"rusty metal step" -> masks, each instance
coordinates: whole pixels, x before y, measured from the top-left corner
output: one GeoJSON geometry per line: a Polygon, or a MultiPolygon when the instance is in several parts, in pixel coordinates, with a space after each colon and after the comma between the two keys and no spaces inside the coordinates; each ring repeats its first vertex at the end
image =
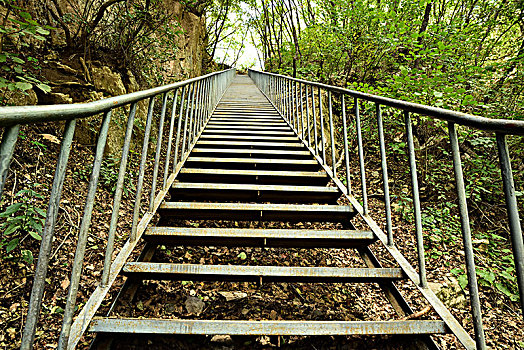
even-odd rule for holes
{"type": "Polygon", "coordinates": [[[314,336],[329,335],[394,335],[398,334],[407,335],[438,334],[445,334],[449,332],[448,328],[443,321],[422,320],[365,321],[319,321],[305,320],[289,321],[285,320],[275,321],[212,320],[163,319],[123,318],[94,318],[89,328],[89,332],[122,333],[156,334],[229,335],[267,335],[271,336],[282,335],[314,336]]]}
{"type": "Polygon", "coordinates": [[[209,124],[206,127],[205,131],[216,130],[227,130],[231,131],[235,130],[256,131],[290,131],[291,129],[288,125],[283,126],[279,126],[265,125],[267,126],[261,125],[254,125],[256,126],[251,125],[239,124],[235,125],[235,124],[228,123],[228,124],[219,125],[209,124]]]}
{"type": "Polygon", "coordinates": [[[240,135],[215,135],[203,134],[200,136],[200,140],[235,140],[240,141],[245,140],[267,142],[286,142],[295,141],[299,142],[298,137],[294,136],[288,136],[278,137],[272,136],[240,135]]]}
{"type": "Polygon", "coordinates": [[[349,230],[315,230],[293,229],[253,229],[231,228],[204,228],[182,227],[152,227],[145,231],[143,238],[147,241],[162,244],[167,244],[189,246],[217,246],[242,247],[246,246],[255,247],[283,247],[306,248],[349,248],[366,247],[377,239],[371,231],[349,230]]]}
{"type": "Polygon", "coordinates": [[[267,266],[220,265],[182,264],[145,262],[128,262],[123,266],[122,275],[131,276],[143,279],[154,280],[219,281],[258,282],[276,282],[325,283],[360,282],[370,283],[400,280],[405,278],[402,268],[367,268],[313,267],[267,266]]]}
{"type": "Polygon", "coordinates": [[[186,161],[185,166],[191,168],[213,168],[236,169],[251,169],[276,170],[296,170],[313,171],[318,170],[321,168],[316,160],[300,159],[282,159],[260,158],[240,158],[200,157],[190,156],[186,161]]]}
{"type": "Polygon", "coordinates": [[[270,124],[274,123],[288,125],[281,117],[268,117],[264,118],[260,117],[243,117],[225,116],[220,117],[212,117],[209,122],[216,122],[239,123],[259,123],[270,124]]]}
{"type": "Polygon", "coordinates": [[[271,221],[294,222],[336,222],[348,224],[356,212],[352,206],[330,205],[279,204],[239,203],[218,203],[196,202],[165,202],[159,206],[158,212],[161,217],[160,226],[165,218],[169,218],[189,220],[222,220],[245,221],[271,221]]]}
{"type": "Polygon", "coordinates": [[[195,147],[219,147],[226,146],[229,148],[238,148],[242,149],[246,148],[253,149],[283,149],[281,150],[292,149],[294,150],[299,149],[306,149],[302,143],[298,139],[293,142],[270,142],[256,141],[252,142],[248,140],[240,141],[234,141],[228,140],[227,142],[214,140],[199,140],[195,147]]]}
{"type": "MultiPolygon", "coordinates": [[[[311,153],[307,150],[279,150],[249,149],[241,148],[243,149],[227,148],[194,148],[192,151],[192,156],[204,157],[250,157],[254,156],[259,157],[283,158],[294,159],[312,159],[311,153]]],[[[229,145],[225,144],[222,146],[226,147],[229,145]]]]}
{"type": "Polygon", "coordinates": [[[285,184],[318,186],[319,185],[326,185],[330,179],[325,172],[283,171],[261,170],[247,170],[225,169],[210,169],[188,168],[182,168],[178,176],[179,181],[190,182],[207,182],[230,183],[272,184],[285,184]]]}
{"type": "Polygon", "coordinates": [[[179,200],[239,201],[260,202],[291,203],[313,203],[334,204],[341,195],[340,189],[334,187],[277,185],[245,184],[198,183],[175,182],[170,191],[172,198],[179,200]]]}
{"type": "Polygon", "coordinates": [[[295,133],[288,128],[286,129],[290,131],[278,130],[262,130],[240,129],[209,129],[207,128],[203,131],[202,136],[217,135],[236,135],[234,136],[241,135],[269,135],[277,137],[279,136],[283,137],[287,136],[292,137],[295,133]]]}
{"type": "Polygon", "coordinates": [[[266,127],[275,126],[279,127],[280,126],[285,127],[289,129],[289,126],[285,122],[267,121],[267,122],[256,120],[234,121],[236,120],[222,120],[224,119],[216,120],[213,119],[208,122],[207,127],[214,126],[225,126],[230,127],[228,126],[234,127],[238,125],[247,126],[261,126],[266,127]]]}

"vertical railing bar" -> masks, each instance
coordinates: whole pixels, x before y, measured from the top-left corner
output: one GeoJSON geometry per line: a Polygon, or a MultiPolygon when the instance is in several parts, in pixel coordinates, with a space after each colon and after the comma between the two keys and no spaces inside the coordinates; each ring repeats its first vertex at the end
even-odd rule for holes
{"type": "Polygon", "coordinates": [[[325,140],[324,121],[323,111],[322,100],[322,96],[321,89],[322,88],[318,87],[319,103],[319,111],[320,123],[321,141],[322,157],[322,161],[324,165],[327,165],[326,160],[325,140]]]}
{"type": "Polygon", "coordinates": [[[20,127],[19,123],[18,125],[11,126],[5,129],[0,146],[0,200],[2,197],[3,191],[9,170],[19,133],[20,127]]]}
{"type": "Polygon", "coordinates": [[[114,247],[114,241],[119,215],[119,213],[123,191],[131,140],[137,104],[136,102],[131,105],[127,123],[126,131],[124,141],[120,163],[117,183],[113,203],[112,213],[108,235],[108,240],[106,248],[101,284],[104,286],[108,285],[110,269],[114,247]]]}
{"type": "Polygon", "coordinates": [[[355,96],[354,101],[355,111],[355,115],[357,134],[358,149],[360,170],[361,180],[361,185],[363,204],[363,215],[369,215],[368,202],[367,189],[365,169],[365,165],[362,134],[358,100],[355,96]]]}
{"type": "Polygon", "coordinates": [[[378,130],[380,152],[381,156],[381,163],[383,182],[384,197],[386,216],[386,229],[388,240],[388,245],[393,245],[392,223],[391,214],[391,207],[389,189],[389,180],[387,166],[386,153],[384,135],[383,123],[381,109],[380,104],[376,103],[376,114],[378,130]]]}
{"type": "Polygon", "coordinates": [[[194,86],[192,94],[191,103],[191,111],[189,121],[189,125],[187,143],[187,148],[189,151],[193,136],[194,128],[194,120],[196,105],[196,101],[198,98],[199,83],[198,81],[193,83],[194,86]]]}
{"type": "Polygon", "coordinates": [[[291,101],[291,82],[288,80],[286,80],[287,91],[286,92],[286,97],[287,107],[286,105],[287,117],[288,121],[291,125],[292,127],[292,120],[291,101]]]}
{"type": "Polygon", "coordinates": [[[293,84],[293,88],[295,91],[292,98],[293,98],[293,126],[297,135],[299,134],[298,127],[299,129],[298,122],[298,97],[297,82],[295,81],[291,84],[293,84]]]}
{"type": "Polygon", "coordinates": [[[106,143],[111,117],[111,109],[104,114],[97,143],[91,176],[90,179],[84,212],[79,232],[76,250],[72,270],[67,300],[64,312],[64,316],[58,344],[58,349],[62,350],[66,348],[69,336],[76,303],[76,299],[82,270],[87,240],[95,198],[103,155],[106,143]]]}
{"type": "Polygon", "coordinates": [[[328,91],[328,95],[329,117],[330,134],[331,142],[331,150],[333,177],[336,178],[336,162],[335,145],[333,121],[332,106],[332,96],[331,91],[328,91]]]}
{"type": "Polygon", "coordinates": [[[192,93],[194,97],[194,84],[190,84],[189,87],[187,95],[187,101],[185,118],[184,123],[183,139],[182,144],[181,155],[181,159],[185,158],[184,157],[186,146],[187,130],[189,115],[190,107],[192,98],[190,98],[190,94],[192,93]]]}
{"type": "MultiPolygon", "coordinates": [[[[50,198],[46,215],[46,219],[42,235],[37,263],[34,275],[34,280],[29,303],[29,307],[23,333],[21,344],[21,349],[26,350],[32,349],[43,297],[47,272],[52,245],[54,229],[59,210],[60,199],[73,138],[76,125],[76,119],[67,120],[65,127],[59,156],[57,162],[50,198]]],[[[18,130],[14,130],[10,133],[16,132],[16,137],[18,134],[18,130]]],[[[4,133],[8,132],[7,129],[4,133]]]]}
{"type": "Polygon", "coordinates": [[[464,178],[460,156],[460,152],[455,123],[448,122],[448,129],[452,153],[455,178],[461,224],[461,228],[463,239],[467,275],[468,279],[468,286],[470,297],[470,303],[477,349],[486,349],[485,336],[482,323],[482,317],[476,272],[469,216],[464,182],[464,178]]]}
{"type": "Polygon", "coordinates": [[[347,121],[346,114],[345,99],[345,95],[341,93],[341,98],[342,120],[343,133],[344,143],[344,153],[346,169],[346,180],[347,184],[346,185],[347,195],[351,195],[352,190],[351,189],[350,165],[349,160],[349,150],[347,130],[347,121]]]}
{"type": "Polygon", "coordinates": [[[415,227],[417,243],[418,258],[420,282],[422,288],[427,286],[427,281],[425,263],[425,256],[423,238],[423,232],[420,200],[418,178],[416,163],[416,157],[415,153],[411,120],[409,111],[404,111],[408,148],[409,163],[410,169],[412,186],[415,223],[415,227]]]}
{"type": "Polygon", "coordinates": [[[177,104],[179,89],[176,89],[174,94],[172,106],[171,111],[170,126],[167,149],[166,154],[166,159],[164,169],[163,184],[162,188],[164,189],[166,188],[170,162],[173,137],[174,129],[175,118],[176,114],[177,104]]]}
{"type": "Polygon", "coordinates": [[[197,135],[200,130],[201,124],[202,126],[204,103],[205,93],[205,83],[206,85],[205,79],[201,81],[200,93],[199,102],[198,117],[196,120],[197,125],[195,129],[195,135],[197,135]]]}
{"type": "Polygon", "coordinates": [[[315,150],[315,154],[319,156],[318,139],[317,127],[316,110],[315,95],[313,86],[311,86],[312,98],[312,106],[313,118],[314,130],[315,150]]]}
{"type": "Polygon", "coordinates": [[[184,109],[184,105],[186,93],[186,85],[184,85],[182,89],[182,93],[180,105],[180,109],[178,117],[177,128],[177,134],[175,142],[174,159],[172,170],[174,172],[175,172],[177,164],[178,158],[178,153],[180,141],[181,133],[181,127],[183,116],[184,109]]]}
{"type": "Polygon", "coordinates": [[[308,85],[305,85],[306,99],[306,109],[307,129],[307,143],[310,148],[311,146],[311,138],[310,119],[309,100],[309,92],[308,85]]]}
{"type": "Polygon", "coordinates": [[[163,96],[161,112],[158,131],[156,148],[154,165],[153,172],[152,184],[150,194],[149,211],[152,212],[154,208],[154,200],[156,192],[156,187],[160,160],[162,143],[164,126],[165,117],[168,97],[167,91],[163,96]]]}
{"type": "Polygon", "coordinates": [[[150,98],[147,117],[142,150],[141,159],[138,178],[134,209],[133,214],[132,228],[130,238],[130,242],[135,242],[137,238],[137,229],[140,212],[140,208],[143,186],[146,163],[147,159],[147,155],[149,147],[149,141],[152,121],[153,111],[155,100],[155,96],[150,98]]]}
{"type": "Polygon", "coordinates": [[[520,298],[521,307],[524,315],[524,247],[517,202],[514,182],[510,158],[505,134],[496,133],[496,136],[499,158],[507,211],[508,215],[508,220],[512,243],[513,252],[520,298]]]}
{"type": "Polygon", "coordinates": [[[303,93],[303,84],[299,84],[300,88],[300,113],[301,119],[300,117],[301,123],[301,135],[303,141],[305,139],[304,122],[304,112],[303,93]]]}

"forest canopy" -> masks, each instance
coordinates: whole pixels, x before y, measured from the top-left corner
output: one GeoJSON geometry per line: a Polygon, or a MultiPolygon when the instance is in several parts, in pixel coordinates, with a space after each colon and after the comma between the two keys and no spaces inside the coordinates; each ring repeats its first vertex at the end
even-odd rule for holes
{"type": "Polygon", "coordinates": [[[218,40],[225,47],[231,47],[231,41],[252,40],[261,53],[260,59],[267,70],[426,104],[468,112],[489,117],[524,118],[522,96],[524,88],[524,2],[520,0],[447,0],[433,1],[400,0],[392,1],[370,0],[258,0],[236,1],[216,0],[208,10],[209,52],[213,57],[218,40]],[[240,27],[248,27],[256,34],[250,37],[231,35],[240,27]]]}

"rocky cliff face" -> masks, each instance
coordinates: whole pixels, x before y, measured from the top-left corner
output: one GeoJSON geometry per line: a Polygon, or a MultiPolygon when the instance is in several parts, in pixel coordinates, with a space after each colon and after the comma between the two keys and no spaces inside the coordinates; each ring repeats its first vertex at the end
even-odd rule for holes
{"type": "MultiPolygon", "coordinates": [[[[46,104],[64,104],[88,102],[134,92],[151,87],[143,73],[137,68],[119,66],[118,58],[107,52],[87,54],[79,52],[72,52],[66,47],[65,32],[57,26],[57,30],[53,31],[40,60],[42,68],[40,73],[43,79],[47,80],[52,89],[48,94],[38,89],[28,90],[25,94],[8,92],[6,95],[8,104],[17,105],[46,104]]],[[[166,0],[162,2],[163,9],[169,17],[168,24],[177,33],[169,61],[149,61],[148,63],[154,73],[163,77],[163,82],[170,83],[201,75],[203,70],[202,64],[205,52],[205,20],[203,15],[193,13],[178,1],[166,0]]],[[[113,154],[118,153],[122,142],[125,123],[121,123],[128,111],[122,109],[113,113],[113,120],[109,137],[107,151],[113,154]]],[[[85,144],[95,144],[96,135],[99,118],[80,121],[75,137],[78,142],[85,144]]],[[[138,107],[136,125],[144,125],[147,112],[147,101],[143,101],[138,107]]],[[[41,12],[36,3],[32,3],[34,13],[41,12]]],[[[164,38],[154,36],[159,34],[153,33],[152,38],[159,41],[164,38]]],[[[70,1],[62,4],[64,9],[68,9],[70,1]]],[[[141,67],[139,63],[132,67],[141,67]]]]}

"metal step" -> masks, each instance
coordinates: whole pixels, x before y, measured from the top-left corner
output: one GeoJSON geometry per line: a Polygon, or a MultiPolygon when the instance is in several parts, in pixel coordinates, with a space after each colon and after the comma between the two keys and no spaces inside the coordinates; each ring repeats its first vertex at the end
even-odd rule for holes
{"type": "Polygon", "coordinates": [[[240,124],[243,123],[262,123],[267,125],[276,124],[289,126],[282,118],[276,118],[272,117],[270,118],[248,117],[241,118],[237,117],[225,116],[223,117],[212,117],[209,122],[216,122],[240,124]]]}
{"type": "MultiPolygon", "coordinates": [[[[306,149],[302,143],[298,139],[293,142],[262,142],[254,141],[256,142],[246,141],[227,141],[227,148],[238,148],[245,149],[243,148],[256,149],[280,149],[284,150],[289,149],[306,149]]],[[[199,140],[194,147],[220,147],[224,146],[224,141],[208,140],[199,140]]]]}
{"type": "Polygon", "coordinates": [[[400,334],[405,335],[428,334],[444,334],[450,332],[443,321],[424,320],[390,321],[314,321],[310,320],[298,321],[252,321],[230,320],[198,320],[164,319],[114,318],[95,318],[92,322],[89,329],[90,332],[123,333],[152,334],[232,335],[268,335],[272,336],[281,335],[317,336],[326,335],[389,335],[400,334]]]}
{"type": "MultiPolygon", "coordinates": [[[[281,158],[304,159],[312,159],[311,153],[306,150],[267,150],[255,149],[213,148],[194,148],[192,151],[192,155],[202,157],[200,156],[223,157],[250,157],[254,155],[258,157],[264,156],[268,156],[272,158],[281,158]]],[[[222,146],[226,147],[229,145],[225,144],[222,146]]]]}
{"type": "Polygon", "coordinates": [[[346,230],[312,230],[290,229],[252,229],[230,228],[199,228],[177,227],[152,227],[145,231],[143,238],[147,241],[162,244],[167,244],[189,246],[202,246],[255,247],[283,247],[306,248],[348,248],[363,247],[373,243],[376,239],[372,231],[346,230]]]}
{"type": "Polygon", "coordinates": [[[229,123],[228,125],[224,124],[220,125],[210,124],[207,125],[205,130],[208,131],[222,130],[237,131],[237,130],[242,131],[280,131],[278,132],[287,131],[291,131],[290,127],[286,125],[285,126],[263,125],[257,125],[233,124],[229,123]]]}
{"type": "Polygon", "coordinates": [[[330,283],[346,282],[371,283],[399,280],[405,278],[401,268],[350,268],[328,267],[300,267],[278,266],[260,266],[226,265],[177,264],[172,263],[128,262],[123,266],[122,275],[131,276],[143,279],[154,280],[216,281],[267,282],[330,283]]]}
{"type": "Polygon", "coordinates": [[[339,222],[347,225],[356,212],[352,206],[327,205],[279,204],[237,203],[216,203],[194,202],[166,202],[161,204],[158,211],[161,217],[160,226],[165,218],[171,218],[189,220],[195,219],[214,220],[253,221],[273,221],[296,222],[339,222]]]}
{"type": "Polygon", "coordinates": [[[210,169],[188,168],[182,168],[178,176],[178,181],[191,182],[207,182],[230,183],[268,184],[282,185],[286,184],[315,186],[316,185],[325,185],[331,180],[325,172],[282,171],[262,170],[247,170],[225,169],[210,169]]]}
{"type": "Polygon", "coordinates": [[[207,128],[203,131],[202,136],[217,135],[271,135],[276,137],[283,136],[281,137],[289,136],[293,136],[295,133],[288,128],[286,129],[290,131],[274,130],[260,130],[238,129],[209,129],[207,128]]]}
{"type": "Polygon", "coordinates": [[[207,127],[214,126],[225,126],[229,127],[242,126],[251,126],[258,127],[256,126],[265,127],[270,127],[274,126],[279,127],[281,126],[289,129],[289,126],[284,122],[278,122],[270,121],[266,122],[257,120],[250,120],[238,121],[230,119],[225,120],[221,119],[218,120],[212,119],[208,122],[207,127]]]}
{"type": "Polygon", "coordinates": [[[279,170],[299,170],[312,171],[318,170],[321,168],[316,160],[300,159],[281,159],[259,158],[226,158],[200,157],[190,156],[187,160],[185,164],[186,167],[200,168],[213,168],[236,169],[250,169],[279,170]]]}
{"type": "Polygon", "coordinates": [[[203,183],[197,183],[175,182],[170,191],[172,198],[179,200],[239,201],[262,202],[289,203],[324,203],[334,204],[341,195],[340,189],[334,187],[277,185],[243,184],[203,183]]]}
{"type": "Polygon", "coordinates": [[[295,141],[299,142],[298,137],[294,136],[274,137],[276,136],[259,136],[251,135],[253,136],[233,135],[209,135],[203,134],[200,136],[200,140],[239,140],[237,141],[246,140],[254,141],[271,142],[284,142],[295,141]]]}

